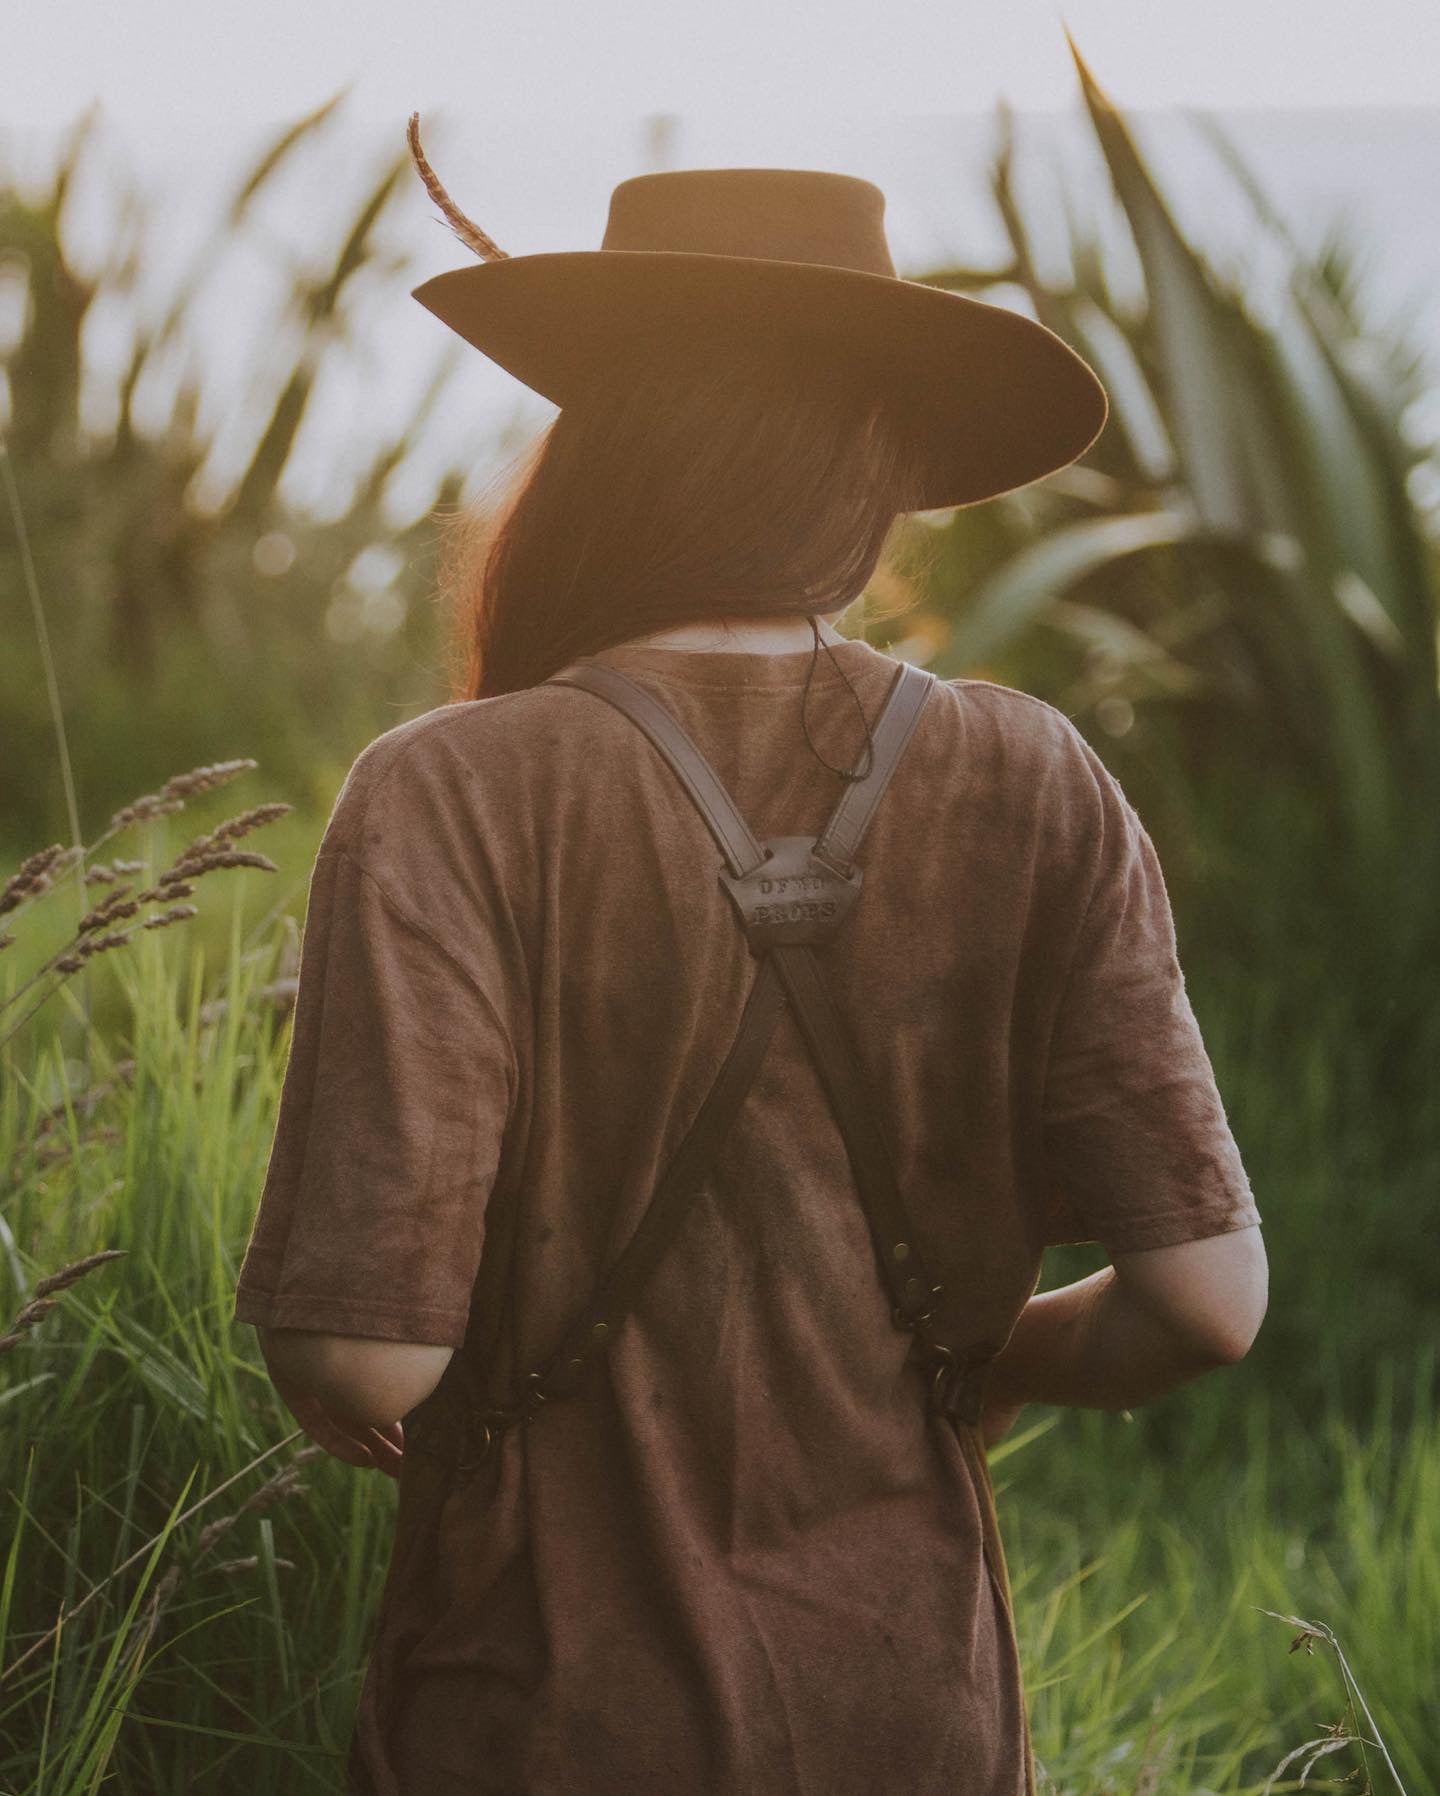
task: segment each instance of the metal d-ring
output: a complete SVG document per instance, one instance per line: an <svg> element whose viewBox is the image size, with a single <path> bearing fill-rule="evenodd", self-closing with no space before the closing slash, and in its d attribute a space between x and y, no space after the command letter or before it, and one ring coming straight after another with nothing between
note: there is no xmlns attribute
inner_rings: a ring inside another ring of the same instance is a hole
<svg viewBox="0 0 1440 1796"><path fill-rule="evenodd" d="M474 1424L465 1422L465 1444L469 1445L468 1435L471 1426L478 1426L483 1437L477 1451L467 1458L463 1452L454 1460L454 1471L463 1472L475 1469L486 1459L493 1437L493 1431L490 1425L482 1421Z"/></svg>
<svg viewBox="0 0 1440 1796"><path fill-rule="evenodd" d="M956 1357L952 1349L946 1345L937 1343L932 1346L938 1362L935 1366L931 1382L931 1401L938 1401L942 1380L956 1368Z"/></svg>
<svg viewBox="0 0 1440 1796"><path fill-rule="evenodd" d="M900 1304L894 1305L892 1309L893 1320L896 1327L912 1330L933 1317L939 1306L938 1300L943 1292L943 1285L936 1285L931 1288L932 1301L929 1308L913 1316L906 1316Z"/></svg>

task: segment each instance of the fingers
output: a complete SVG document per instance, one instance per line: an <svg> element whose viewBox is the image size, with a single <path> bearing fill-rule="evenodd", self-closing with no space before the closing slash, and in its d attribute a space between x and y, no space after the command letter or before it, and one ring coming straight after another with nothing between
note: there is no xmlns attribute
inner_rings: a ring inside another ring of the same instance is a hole
<svg viewBox="0 0 1440 1796"><path fill-rule="evenodd" d="M313 1441L337 1459L358 1469L378 1469L395 1479L399 1479L404 1453L404 1428L399 1420L379 1428L340 1421L330 1413L318 1397L295 1386L288 1379L276 1378L272 1369L271 1381L292 1415Z"/></svg>
<svg viewBox="0 0 1440 1796"><path fill-rule="evenodd" d="M369 1427L358 1429L337 1421L316 1396L293 1389L277 1387L288 1409L313 1441L337 1459L358 1469L378 1469L398 1479L403 1459L403 1428L398 1421L380 1429Z"/></svg>
<svg viewBox="0 0 1440 1796"><path fill-rule="evenodd" d="M1008 1408L992 1409L983 1411L980 1427L981 1437L987 1449L997 1444L1011 1431L1024 1405Z"/></svg>
<svg viewBox="0 0 1440 1796"><path fill-rule="evenodd" d="M318 1413L309 1430L313 1438L338 1458L361 1469L377 1469L398 1480L403 1459L403 1435L398 1424L389 1424L383 1429L367 1426L361 1428L338 1422L317 1405Z"/></svg>
<svg viewBox="0 0 1440 1796"><path fill-rule="evenodd" d="M364 1469L372 1469L376 1462L369 1443L335 1421L318 1399L308 1397L301 1399L302 1409L291 1403L290 1407L313 1440L331 1454L345 1463Z"/></svg>
<svg viewBox="0 0 1440 1796"><path fill-rule="evenodd" d="M398 1479L403 1461L403 1429L398 1420L382 1429L371 1428L367 1430L366 1443L372 1454L371 1464L391 1477Z"/></svg>

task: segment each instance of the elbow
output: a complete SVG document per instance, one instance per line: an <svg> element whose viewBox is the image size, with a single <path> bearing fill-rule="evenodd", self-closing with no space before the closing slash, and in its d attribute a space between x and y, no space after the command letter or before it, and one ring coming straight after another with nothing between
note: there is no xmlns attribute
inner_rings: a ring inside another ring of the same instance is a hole
<svg viewBox="0 0 1440 1796"><path fill-rule="evenodd" d="M1209 1355L1220 1365L1236 1364L1247 1356L1258 1334L1262 1316L1253 1325L1237 1328L1232 1326L1211 1339L1208 1346Z"/></svg>
<svg viewBox="0 0 1440 1796"><path fill-rule="evenodd" d="M389 1427L432 1394L455 1350L427 1344L402 1344L364 1339L336 1339L331 1342L325 1385L326 1397L335 1410L348 1420L378 1429Z"/></svg>
<svg viewBox="0 0 1440 1796"><path fill-rule="evenodd" d="M265 1330L261 1338L270 1374L282 1396L292 1388L318 1400L335 1419L351 1427L384 1429L407 1414L434 1391L455 1351L451 1347L293 1330Z"/></svg>
<svg viewBox="0 0 1440 1796"><path fill-rule="evenodd" d="M1268 1263L1257 1231L1253 1239L1254 1249L1241 1285L1244 1295L1229 1331L1229 1363L1243 1359L1249 1352L1258 1336L1268 1309Z"/></svg>
<svg viewBox="0 0 1440 1796"><path fill-rule="evenodd" d="M1204 1335L1203 1346L1208 1355L1221 1365L1238 1363L1248 1355L1259 1333L1268 1307L1268 1295L1262 1280L1245 1304L1230 1306L1222 1317L1218 1317Z"/></svg>
<svg viewBox="0 0 1440 1796"><path fill-rule="evenodd" d="M1116 1276L1138 1306L1147 1310L1174 1343L1177 1353L1200 1369L1235 1363L1247 1356L1259 1332L1268 1304L1268 1265L1257 1224L1243 1229L1156 1249L1127 1253L1115 1259Z"/></svg>

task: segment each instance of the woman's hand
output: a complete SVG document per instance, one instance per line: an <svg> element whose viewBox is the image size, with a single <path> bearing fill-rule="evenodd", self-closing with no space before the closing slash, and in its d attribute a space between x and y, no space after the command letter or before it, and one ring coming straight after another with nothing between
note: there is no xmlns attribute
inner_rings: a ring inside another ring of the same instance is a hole
<svg viewBox="0 0 1440 1796"><path fill-rule="evenodd" d="M1023 1402L1010 1404L1002 1402L984 1404L981 1411L980 1428L982 1440L987 1450L995 1445L1010 1431L1022 1409L1026 1406Z"/></svg>
<svg viewBox="0 0 1440 1796"><path fill-rule="evenodd" d="M1030 1399L1023 1394L1012 1374L1011 1362L1003 1351L990 1365L987 1374L981 1408L980 1429L982 1439L987 1450L996 1444L1011 1430L1018 1416Z"/></svg>
<svg viewBox="0 0 1440 1796"><path fill-rule="evenodd" d="M291 1414L313 1441L343 1462L362 1469L378 1469L395 1479L399 1478L404 1446L403 1427L398 1420L382 1429L346 1421L331 1413L319 1398L302 1390L283 1377L277 1378L272 1366L271 1380Z"/></svg>

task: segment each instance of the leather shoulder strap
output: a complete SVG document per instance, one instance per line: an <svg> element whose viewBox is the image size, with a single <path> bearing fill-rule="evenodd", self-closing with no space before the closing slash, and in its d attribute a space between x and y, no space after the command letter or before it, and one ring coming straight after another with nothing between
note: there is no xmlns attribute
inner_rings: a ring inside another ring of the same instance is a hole
<svg viewBox="0 0 1440 1796"><path fill-rule="evenodd" d="M577 1384L587 1360L604 1347L635 1304L647 1278L663 1256L739 1112L762 1063L784 1005L784 993L775 967L767 958L759 966L729 1052L715 1080L663 1174L632 1236L601 1280L588 1305L570 1327L543 1376L532 1383L540 1400L569 1392Z"/></svg>
<svg viewBox="0 0 1440 1796"><path fill-rule="evenodd" d="M708 826L734 875L752 872L764 860L764 850L705 756L663 704L640 684L614 668L581 657L550 677L549 683L578 686L605 699L635 721L668 762ZM847 785L816 842L816 852L849 866L936 682L935 676L908 663L899 663L873 732L874 754L866 778Z"/></svg>
<svg viewBox="0 0 1440 1796"><path fill-rule="evenodd" d="M874 755L866 777L847 785L816 843L816 852L848 870L875 810L888 785L921 714L937 683L935 676L910 664L900 663L873 731Z"/></svg>
<svg viewBox="0 0 1440 1796"><path fill-rule="evenodd" d="M792 943L770 949L841 1133L870 1227L874 1249L891 1296L896 1326L909 1327L928 1318L935 1309L942 1288L933 1284L905 1207L895 1168L875 1111L863 1070L813 946Z"/></svg>
<svg viewBox="0 0 1440 1796"><path fill-rule="evenodd" d="M758 1073L786 998L793 1008L844 1139L882 1273L890 1292L896 1326L912 1330L926 1371L955 1362L951 1350L935 1342L926 1326L941 1289L930 1281L859 1065L813 947L778 943L759 954L759 967L729 1053L636 1228L543 1372L528 1372L517 1401L508 1406L485 1406L472 1358L458 1375L471 1389L471 1405L460 1412L459 1464L467 1466L471 1428L481 1430L477 1451L482 1458L496 1429L528 1416L548 1399L573 1391L588 1360L603 1351L669 1245ZM580 660L551 677L556 683L577 685L609 701L639 726L667 761L700 812L735 876L754 871L766 854L708 761L661 702L616 669ZM875 726L873 761L865 779L848 784L815 844L816 853L847 870L936 682L933 676L901 663ZM426 1404L415 1420L429 1423L424 1439L430 1449L448 1457L443 1411ZM958 1405L978 1414L973 1384ZM954 1386L944 1401L953 1414L958 1392Z"/></svg>
<svg viewBox="0 0 1440 1796"><path fill-rule="evenodd" d="M845 1142L885 1282L891 1293L896 1326L915 1328L933 1313L941 1288L932 1281L908 1218L896 1173L857 1058L813 946L796 944L770 946L761 957L763 969L773 962L798 1021ZM662 753L702 814L735 873L751 870L765 853L708 761L667 709L638 683L614 669L581 660L552 677L559 683L579 685L606 699L635 721ZM815 846L849 860L860 843L936 681L925 671L900 663L874 729L874 753L867 777L847 786Z"/></svg>
<svg viewBox="0 0 1440 1796"><path fill-rule="evenodd" d="M664 705L640 684L614 668L582 658L550 676L545 683L577 686L606 700L632 720L642 730L671 766L708 826L734 874L750 872L764 859L763 850L708 760Z"/></svg>

